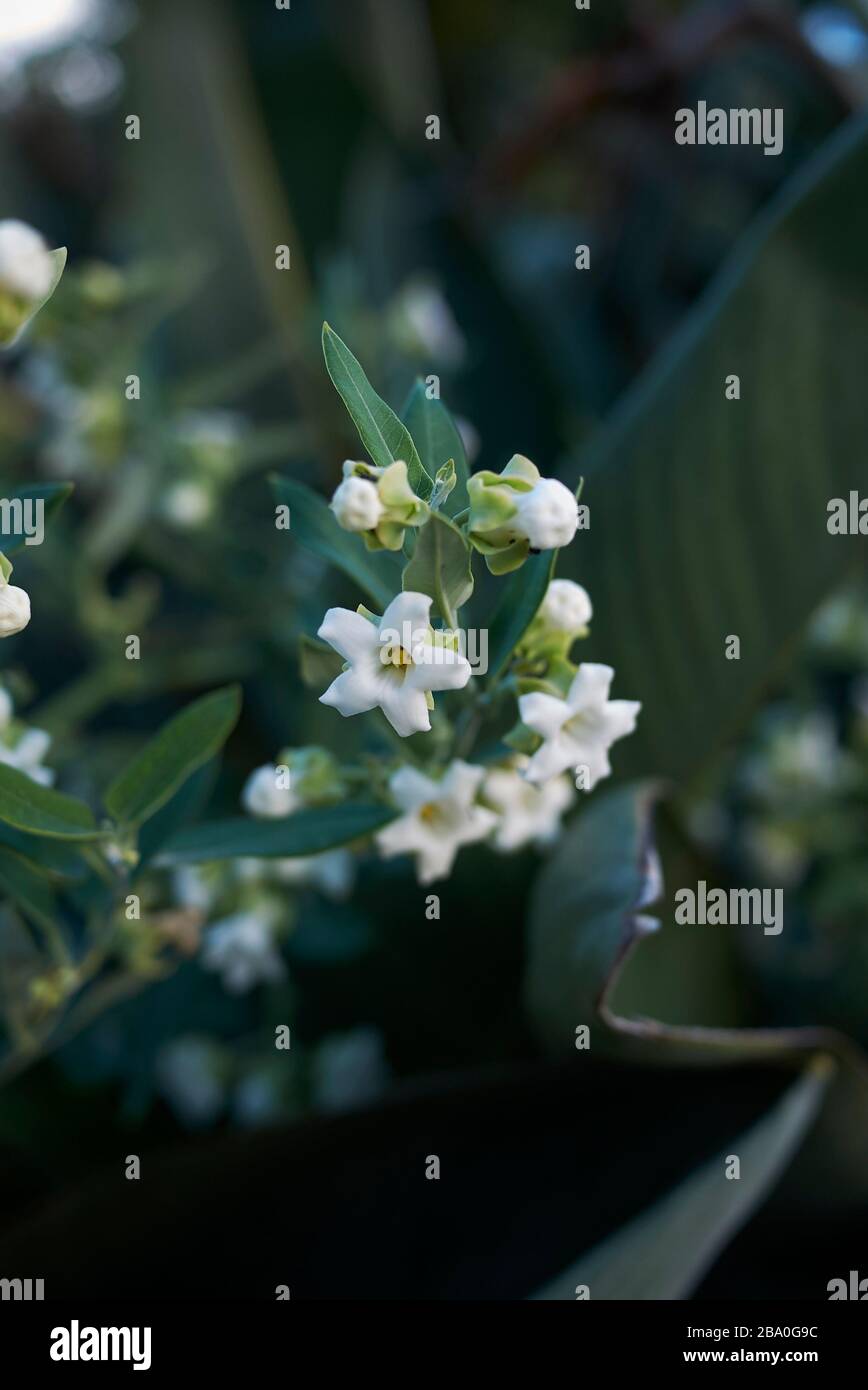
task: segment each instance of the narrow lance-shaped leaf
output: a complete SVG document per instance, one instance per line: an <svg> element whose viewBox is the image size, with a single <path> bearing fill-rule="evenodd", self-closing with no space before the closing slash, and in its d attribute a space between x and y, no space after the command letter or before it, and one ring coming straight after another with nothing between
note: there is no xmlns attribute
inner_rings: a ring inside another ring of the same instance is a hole
<svg viewBox="0 0 868 1390"><path fill-rule="evenodd" d="M687 1298L732 1238L764 1200L790 1160L815 1117L834 1068L829 1057L818 1056L769 1113L747 1131L735 1137L721 1152L648 1210L593 1249L534 1296L543 1301L576 1300L576 1289L586 1286L590 1300L670 1300ZM727 1177L727 1158L738 1155L740 1167L738 1181Z"/></svg>
<svg viewBox="0 0 868 1390"><path fill-rule="evenodd" d="M194 771L210 759L222 746L237 721L241 704L240 690L234 685L202 697L166 724L122 772L106 792L105 807L120 825L137 826L163 806Z"/></svg>
<svg viewBox="0 0 868 1390"><path fill-rule="evenodd" d="M301 811L282 819L257 820L240 817L195 826L181 832L170 841L159 857L159 864L190 863L237 857L280 858L313 855L371 834L395 818L394 808L379 805L345 804Z"/></svg>
<svg viewBox="0 0 868 1390"><path fill-rule="evenodd" d="M406 462L410 485L419 496L427 500L431 493L433 481L423 466L410 433L398 417L372 388L361 366L343 341L326 322L323 326L322 338L324 357L329 374L357 429L361 440L375 466L385 468L398 459Z"/></svg>
<svg viewBox="0 0 868 1390"><path fill-rule="evenodd" d="M495 613L490 630L488 675L490 682L496 680L505 668L513 651L532 621L543 599L554 572L558 551L551 551L532 555L521 568L513 572L505 586Z"/></svg>
<svg viewBox="0 0 868 1390"><path fill-rule="evenodd" d="M101 834L87 805L79 800L39 785L17 769L0 764L0 821L33 835L74 840L98 839Z"/></svg>
<svg viewBox="0 0 868 1390"><path fill-rule="evenodd" d="M30 919L50 930L54 929L56 921L56 906L53 892L48 879L21 856L6 848L0 848L0 894L7 894Z"/></svg>
<svg viewBox="0 0 868 1390"><path fill-rule="evenodd" d="M401 570L394 556L386 552L369 552L360 537L342 530L327 504L302 483L282 476L272 475L271 483L279 503L287 505L290 510L290 534L303 545L331 563L359 586L382 611L401 589Z"/></svg>

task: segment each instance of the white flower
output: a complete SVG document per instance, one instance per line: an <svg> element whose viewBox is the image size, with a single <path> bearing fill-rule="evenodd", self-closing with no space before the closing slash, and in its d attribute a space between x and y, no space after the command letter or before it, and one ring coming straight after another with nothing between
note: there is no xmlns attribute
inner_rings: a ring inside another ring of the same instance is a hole
<svg viewBox="0 0 868 1390"><path fill-rule="evenodd" d="M40 233L24 222L14 219L0 221L0 284L13 294L29 301L41 300L49 293L55 273L54 266L48 247Z"/></svg>
<svg viewBox="0 0 868 1390"><path fill-rule="evenodd" d="M46 754L51 742L51 736L46 731L33 728L24 731L13 746L7 746L0 742L0 763L17 769L39 784L45 786L52 785L55 774L52 770L43 766L42 761Z"/></svg>
<svg viewBox="0 0 868 1390"><path fill-rule="evenodd" d="M579 633L587 627L592 617L592 607L590 599L585 589L573 581L565 579L555 579L549 584L537 616L548 630L570 634Z"/></svg>
<svg viewBox="0 0 868 1390"><path fill-rule="evenodd" d="M639 702L622 700L610 701L607 696L615 672L607 664L583 663L574 677L565 700L542 692L527 693L519 698L520 715L525 725L543 737L544 743L531 758L525 774L530 782L542 783L570 768L588 767L588 791L611 772L607 751L616 740L632 732L641 706Z"/></svg>
<svg viewBox="0 0 868 1390"><path fill-rule="evenodd" d="M380 708L396 732L403 737L431 728L426 692L463 688L470 678L471 668L467 659L451 648L437 644L429 623L431 597L407 590L391 601L381 619L372 622L360 613L341 608L329 609L318 632L349 664L349 669L341 673L320 698L321 703L337 708L342 715L349 716Z"/></svg>
<svg viewBox="0 0 868 1390"><path fill-rule="evenodd" d="M338 523L343 529L353 532L362 532L374 529L382 518L385 508L379 496L376 483L368 479L357 476L347 476L337 488L331 500L330 506Z"/></svg>
<svg viewBox="0 0 868 1390"><path fill-rule="evenodd" d="M278 859L272 862L274 878L279 882L293 886L312 886L324 895L334 900L342 900L348 897L352 889L355 877L355 859L350 851L339 849L308 856Z"/></svg>
<svg viewBox="0 0 868 1390"><path fill-rule="evenodd" d="M564 547L572 541L578 526L578 504L572 492L560 481L550 478L542 478L527 492L520 492L515 495L516 514L509 524L514 533L526 537L532 550L545 550Z"/></svg>
<svg viewBox="0 0 868 1390"><path fill-rule="evenodd" d="M25 590L7 583L0 588L0 638L8 637L21 631L30 623L31 613L30 599Z"/></svg>
<svg viewBox="0 0 868 1390"><path fill-rule="evenodd" d="M465 357L466 343L447 301L435 283L423 276L408 281L393 301L391 319L398 342L409 352L438 359L445 365L457 366Z"/></svg>
<svg viewBox="0 0 868 1390"><path fill-rule="evenodd" d="M389 858L402 853L415 853L418 881L423 884L448 876L459 848L486 838L497 824L497 814L474 803L486 769L457 760L451 763L441 781L435 781L410 766L401 767L390 779L389 788L393 800L405 814L377 834L376 841L383 857Z"/></svg>
<svg viewBox="0 0 868 1390"><path fill-rule="evenodd" d="M207 521L214 509L214 499L210 490L199 481L192 479L175 483L169 490L164 499L162 510L167 519L179 527L196 527Z"/></svg>
<svg viewBox="0 0 868 1390"><path fill-rule="evenodd" d="M12 698L8 691L5 687L0 687L0 728L4 728L8 726L12 718L14 710L14 706Z"/></svg>
<svg viewBox="0 0 868 1390"><path fill-rule="evenodd" d="M296 810L301 803L288 786L283 785L288 775L286 770L281 771L275 765L267 764L260 767L250 774L242 791L241 800L243 807L252 815L264 818L280 818L288 816Z"/></svg>
<svg viewBox="0 0 868 1390"><path fill-rule="evenodd" d="M207 913L215 901L217 886L213 875L198 865L181 865L172 872L172 897L174 902L184 908L192 908Z"/></svg>
<svg viewBox="0 0 868 1390"><path fill-rule="evenodd" d="M494 847L501 852L514 851L530 843L542 847L552 843L559 833L561 817L577 797L570 778L560 776L552 779L541 787L534 786L523 777L517 769L527 764L528 759L521 759L512 767L495 768L486 776L482 791L483 800L495 809L499 817L493 840Z"/></svg>
<svg viewBox="0 0 868 1390"><path fill-rule="evenodd" d="M224 988L231 993L243 993L260 983L271 983L281 980L285 973L284 966L273 940L271 922L266 916L253 912L238 912L210 928L201 951L201 961L204 968L218 972L222 977Z"/></svg>

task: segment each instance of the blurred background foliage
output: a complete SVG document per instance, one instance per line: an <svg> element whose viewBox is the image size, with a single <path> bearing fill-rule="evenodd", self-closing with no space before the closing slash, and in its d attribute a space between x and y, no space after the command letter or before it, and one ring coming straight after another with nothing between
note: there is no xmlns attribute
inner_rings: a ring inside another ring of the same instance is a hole
<svg viewBox="0 0 868 1390"><path fill-rule="evenodd" d="M26 721L51 732L60 785L87 800L154 727L196 693L232 680L244 683L244 715L221 764L197 776L181 815L207 803L231 814L246 774L287 746L349 738L300 680L298 637L314 632L327 600L357 603L353 588L275 530L267 474L276 467L328 492L357 446L320 362L320 324L334 322L383 396L398 407L418 374L437 373L475 466L499 469L516 450L566 479L585 473L592 525L561 570L586 584L596 607L591 654L616 666L620 693L644 701L639 733L615 758L616 776L663 779L655 826L663 867L662 928L631 955L614 991L618 1013L712 1028L825 1027L868 1041L868 613L857 543L825 535L825 502L864 479L862 365L868 333L864 109L868 87L868 12L862 4L728 3L524 3L520 0L295 0L288 13L263 0L44 0L33 8L0 6L2 215L24 217L71 254L62 286L0 378L0 448L7 482L72 479L76 488L42 546L17 556L16 575L34 596L34 622L3 654L3 677ZM127 1145L143 1152L194 1128L258 1127L432 1085L430 1077L543 1074L540 1020L528 1006L526 914L540 862L530 853L491 864L471 850L442 889L441 921L424 922L420 893L404 865L362 863L356 893L337 903L308 888L293 898L288 982L232 998L194 960L109 1012L3 1092L0 1116L9 1172L0 1206L47 1194ZM672 893L702 877L711 884L784 886L788 913L784 935L672 925ZM672 112L697 102L784 108L784 153L769 159L757 147L676 147ZM643 1084L630 1070L588 1083L600 1200L614 1224L628 1217L604 1180L618 1107ZM865 1093L828 1132L848 1180L834 1195L847 1212L864 1196ZM709 1121L697 1162L757 1117L756 1080L721 1079L719 1126ZM517 1264L512 1292L528 1292L584 1247L577 1230L544 1266ZM659 1193L684 1135L640 1151ZM656 1070L661 1131L688 1081ZM273 1027L291 1020L293 1061L274 1064ZM810 1152L787 1200L819 1192ZM121 389L128 373L142 376L142 402L130 410ZM144 633L142 662L124 660L123 637ZM742 402L723 400L729 371L742 373ZM726 634L742 634L742 662L724 661ZM274 273L274 246L291 247L292 271ZM142 140L123 138L127 114L141 117ZM591 272L575 268L579 245L591 246ZM440 140L424 137L429 114L441 117Z"/></svg>

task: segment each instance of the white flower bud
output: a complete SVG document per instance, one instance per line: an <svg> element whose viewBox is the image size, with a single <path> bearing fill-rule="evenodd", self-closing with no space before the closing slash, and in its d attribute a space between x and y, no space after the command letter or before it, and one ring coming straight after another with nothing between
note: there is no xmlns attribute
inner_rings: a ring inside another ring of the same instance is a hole
<svg viewBox="0 0 868 1390"><path fill-rule="evenodd" d="M539 611L538 616L549 630L570 634L577 633L589 625L592 615L592 607L590 599L585 589L573 581L565 579L555 579L549 585Z"/></svg>
<svg viewBox="0 0 868 1390"><path fill-rule="evenodd" d="M243 789L241 799L243 807L252 815L267 818L280 818L290 815L299 805L298 799L288 786L282 786L277 767L267 763L250 774Z"/></svg>
<svg viewBox="0 0 868 1390"><path fill-rule="evenodd" d="M21 631L28 625L31 615L30 599L26 591L18 587L7 584L0 589L0 638L11 636Z"/></svg>
<svg viewBox="0 0 868 1390"><path fill-rule="evenodd" d="M29 301L41 300L49 293L54 277L54 265L47 246L42 236L26 223L13 219L0 221L0 284L13 294Z"/></svg>
<svg viewBox="0 0 868 1390"><path fill-rule="evenodd" d="M354 532L362 532L370 530L377 526L384 512L384 508L374 482L360 477L351 476L344 479L335 492L330 504L338 523L343 529Z"/></svg>
<svg viewBox="0 0 868 1390"><path fill-rule="evenodd" d="M545 550L563 547L572 541L578 526L578 506L573 493L563 484L555 479L543 478L529 492L517 493L515 497L517 513L510 523L510 528L518 534L526 537L533 550Z"/></svg>

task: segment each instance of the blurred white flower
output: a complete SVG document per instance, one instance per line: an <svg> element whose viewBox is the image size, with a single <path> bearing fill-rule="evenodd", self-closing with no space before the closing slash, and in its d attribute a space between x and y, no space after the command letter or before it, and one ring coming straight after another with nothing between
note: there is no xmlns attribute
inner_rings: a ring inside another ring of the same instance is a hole
<svg viewBox="0 0 868 1390"><path fill-rule="evenodd" d="M0 638L8 637L21 631L30 623L31 609L29 596L24 589L6 583L0 589Z"/></svg>
<svg viewBox="0 0 868 1390"><path fill-rule="evenodd" d="M333 900L347 899L354 885L356 861L352 853L341 848L310 856L278 859L271 862L273 875L276 881L293 886L311 886Z"/></svg>
<svg viewBox="0 0 868 1390"><path fill-rule="evenodd" d="M48 246L40 233L24 222L14 219L0 221L0 285L13 295L30 302L41 300L49 293L54 278L55 268Z"/></svg>
<svg viewBox="0 0 868 1390"><path fill-rule="evenodd" d="M336 1112L366 1105L373 1101L385 1090L389 1077L382 1034L373 1026L360 1026L347 1033L326 1038L317 1049L313 1059L311 1079L313 1107L321 1111Z"/></svg>
<svg viewBox="0 0 868 1390"><path fill-rule="evenodd" d="M423 358L429 357L439 364L450 367L459 366L466 354L466 344L448 302L434 281L426 277L418 276L407 282L393 300L388 317L397 342L404 351Z"/></svg>
<svg viewBox="0 0 868 1390"><path fill-rule="evenodd" d="M590 790L611 772L607 751L617 739L633 732L641 706L639 702L622 700L610 701L608 695L614 672L610 666L594 663L582 663L564 700L543 692L533 692L521 696L518 701L522 722L545 741L531 758L524 773L530 782L541 783L569 769L588 768L588 783L585 789Z"/></svg>
<svg viewBox="0 0 868 1390"><path fill-rule="evenodd" d="M483 784L482 795L484 801L496 811L499 819L492 840L494 847L501 852L514 851L530 843L543 847L552 843L560 832L562 816L576 800L575 790L569 777L554 777L539 788L523 778L518 768L528 765L526 759L516 759L515 766L495 768L488 773Z"/></svg>
<svg viewBox="0 0 868 1390"><path fill-rule="evenodd" d="M191 1126L203 1126L213 1123L219 1116L224 1106L225 1086L219 1074L220 1050L206 1039L184 1036L163 1047L157 1055L155 1067L158 1086L181 1120Z"/></svg>
<svg viewBox="0 0 868 1390"><path fill-rule="evenodd" d="M51 735L45 731L33 728L26 730L18 736L14 744L10 745L0 741L0 763L14 768L28 776L33 781L44 786L52 786L55 776L54 771L42 765L42 761L47 753L51 743Z"/></svg>
<svg viewBox="0 0 868 1390"><path fill-rule="evenodd" d="M491 810L476 804L476 797L486 770L455 759L440 781L433 780L414 768L403 766L390 777L389 788L393 801L405 814L377 833L376 842L383 857L388 858L404 853L415 854L418 881L424 885L449 875L459 848L486 838L497 825L498 816Z"/></svg>
<svg viewBox="0 0 868 1390"><path fill-rule="evenodd" d="M217 887L212 878L200 865L181 865L172 872L172 896L175 903L182 907L198 909L203 912L208 912L215 901Z"/></svg>
<svg viewBox="0 0 868 1390"><path fill-rule="evenodd" d="M573 581L565 579L555 579L550 582L537 615L545 627L552 631L571 634L578 634L586 629L592 618L592 607L590 599L585 589Z"/></svg>
<svg viewBox="0 0 868 1390"><path fill-rule="evenodd" d="M0 687L0 729L5 728L8 726L12 718L14 710L14 706L12 698L8 691L5 687Z"/></svg>
<svg viewBox="0 0 868 1390"><path fill-rule="evenodd" d="M468 660L457 651L437 644L429 620L432 599L427 595L407 590L391 601L381 619L372 622L360 613L341 608L328 609L317 635L331 645L349 664L320 698L321 703L337 708L342 715L349 716L380 708L400 737L431 729L426 692L464 688L472 674Z"/></svg>
<svg viewBox="0 0 868 1390"><path fill-rule="evenodd" d="M191 528L203 525L211 516L214 510L214 498L211 489L193 478L173 483L164 497L161 510L168 520L179 527Z"/></svg>
<svg viewBox="0 0 868 1390"><path fill-rule="evenodd" d="M204 968L220 973L225 990L231 993L244 993L260 983L274 983L284 978L285 968L274 942L270 915L250 911L236 913L209 928L201 951L201 962Z"/></svg>
<svg viewBox="0 0 868 1390"><path fill-rule="evenodd" d="M266 764L253 771L249 776L242 791L241 800L243 807L251 815L263 818L282 818L291 814L299 808L301 801L285 783L288 779L288 772L272 764Z"/></svg>
<svg viewBox="0 0 868 1390"><path fill-rule="evenodd" d="M281 1117L282 1112L278 1079L267 1069L261 1068L249 1073L240 1080L235 1090L232 1101L232 1116L239 1125L252 1128L259 1127L274 1121Z"/></svg>

